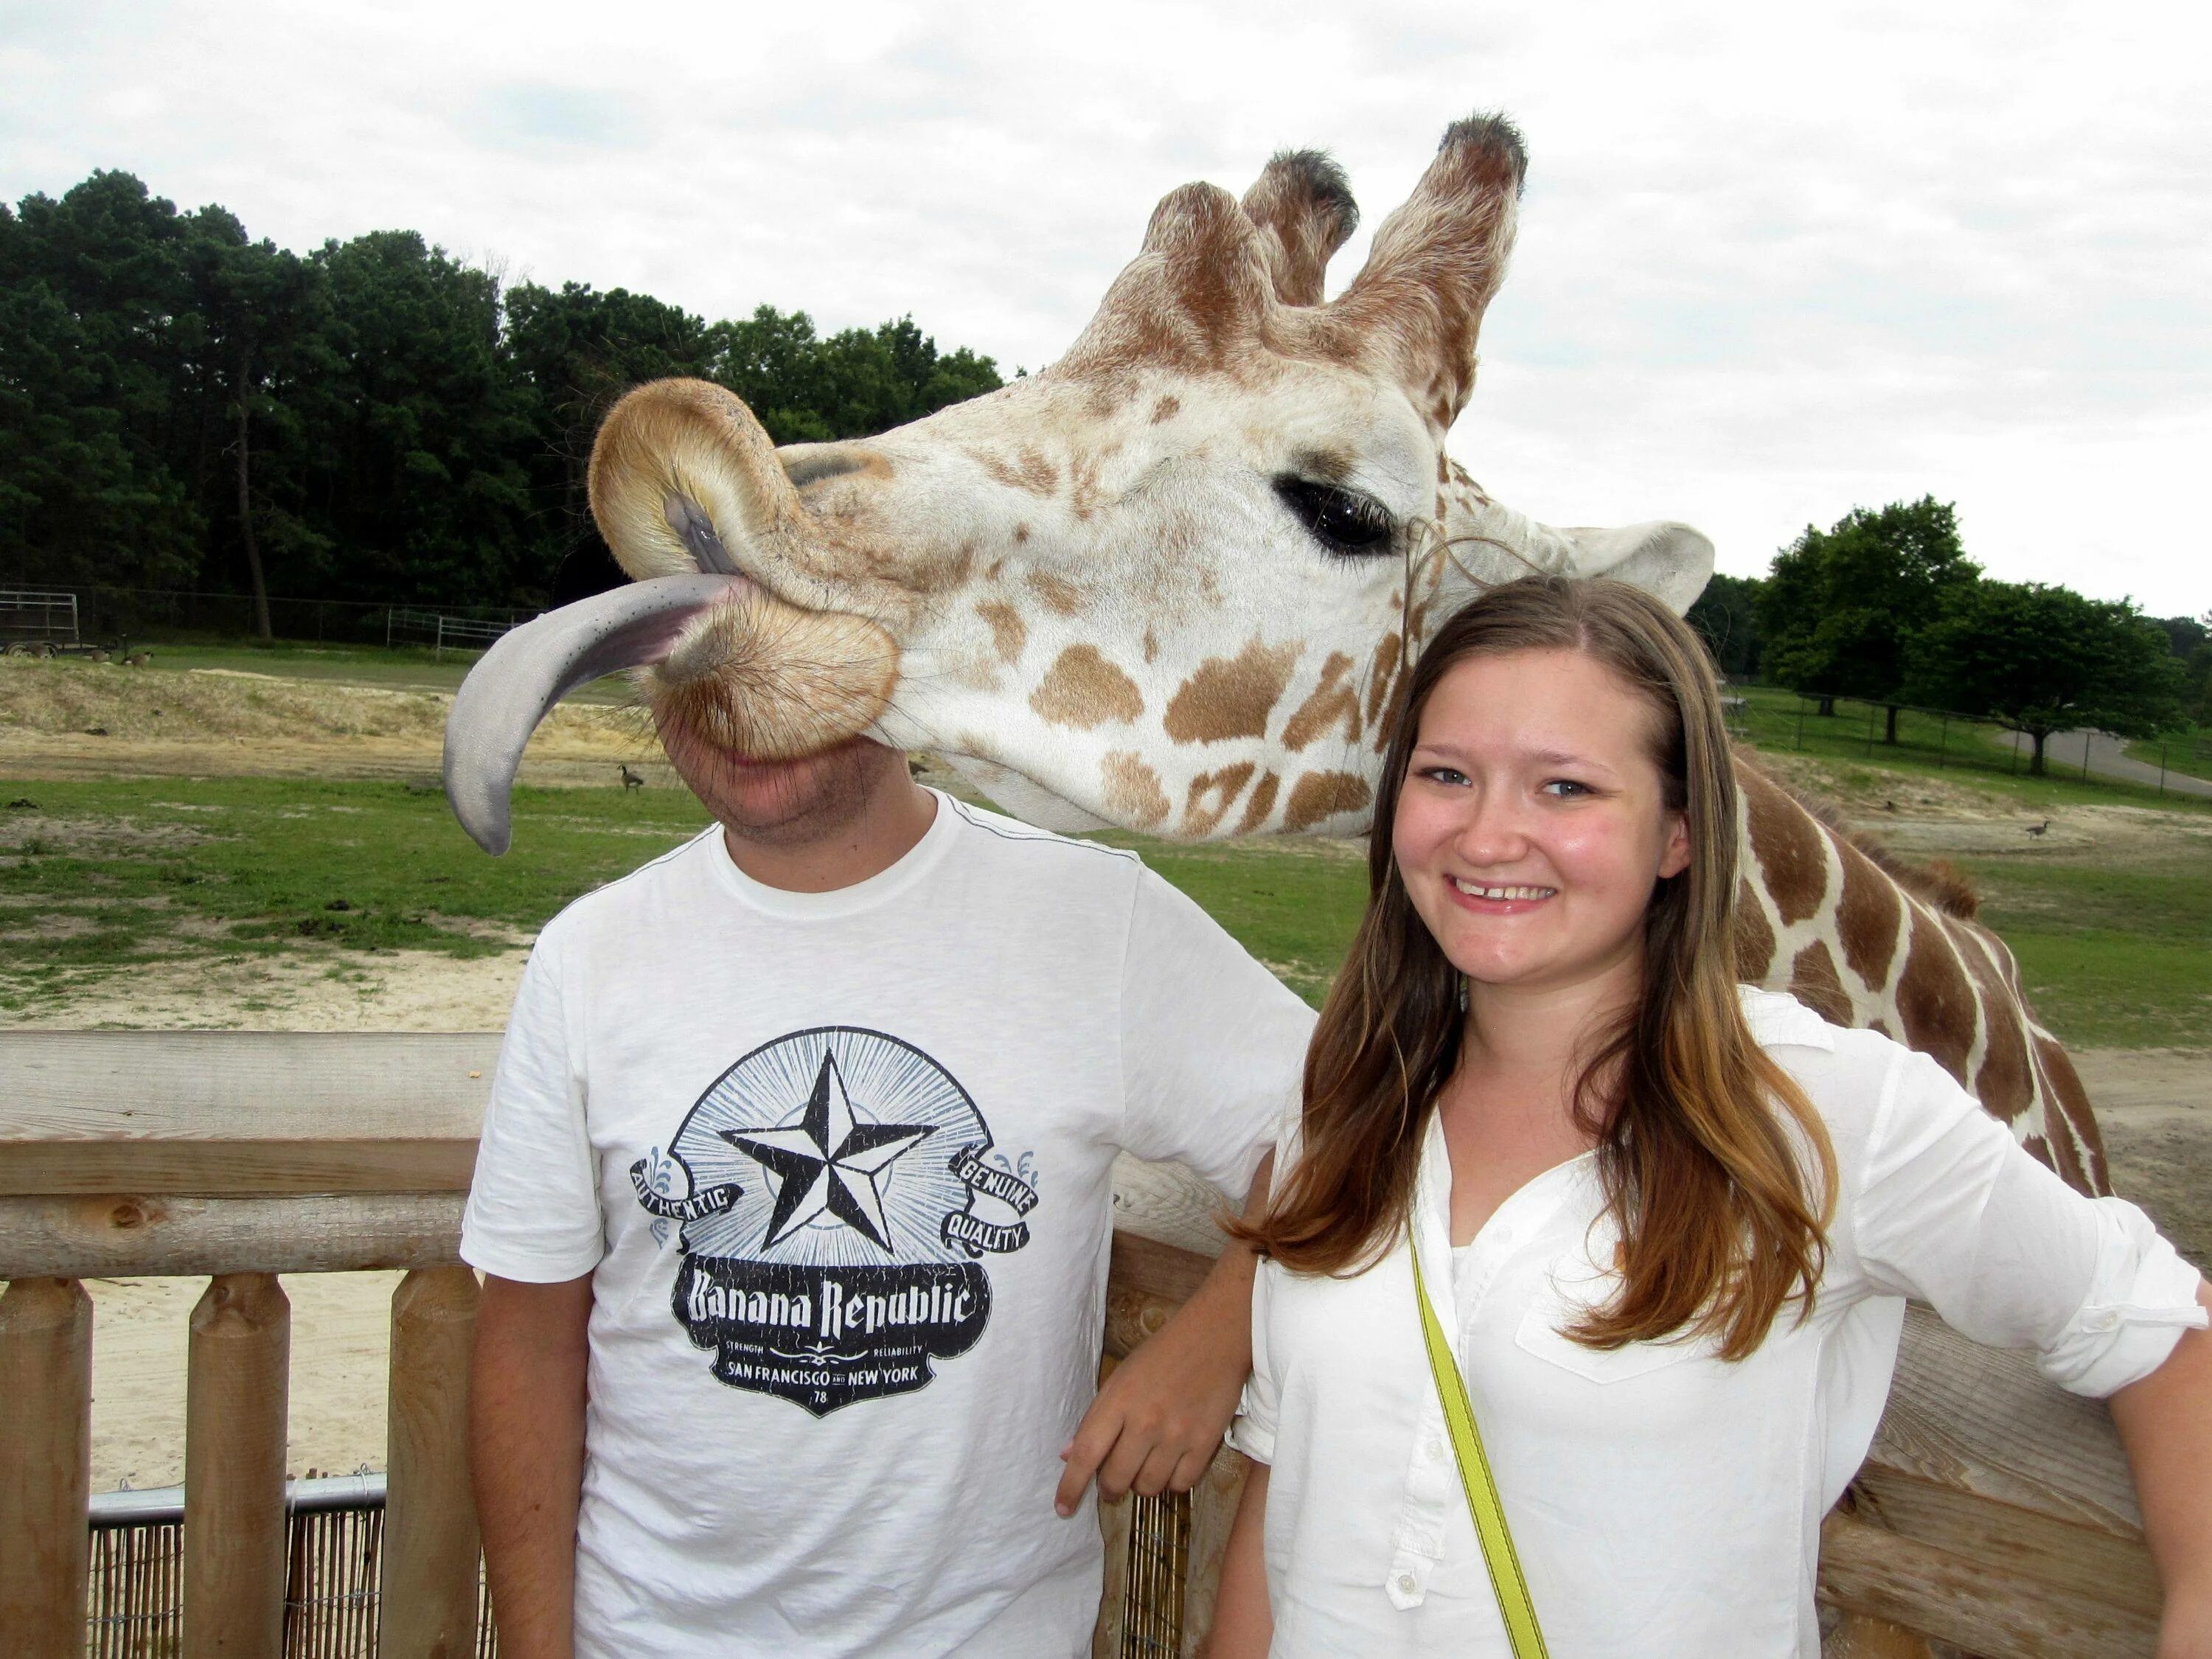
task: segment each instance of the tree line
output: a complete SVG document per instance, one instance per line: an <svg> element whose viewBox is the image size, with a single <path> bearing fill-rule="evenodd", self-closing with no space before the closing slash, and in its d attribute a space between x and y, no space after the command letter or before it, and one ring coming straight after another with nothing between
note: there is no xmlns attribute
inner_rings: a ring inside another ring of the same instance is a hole
<svg viewBox="0 0 2212 1659"><path fill-rule="evenodd" d="M1824 714L1840 696L1885 706L1885 742L1896 743L1899 710L1911 705L1972 715L2026 735L2033 744L2032 773L2044 772L2045 741L2056 731L2089 727L2138 738L2191 722L2212 725L2212 617L2149 619L2129 601L2095 601L2062 586L1991 580L1964 551L1953 506L1928 497L1875 509L1856 508L1826 531L1812 526L1776 556L1765 579L1716 575L1689 614L1727 674L1771 683L1820 699Z"/></svg>
<svg viewBox="0 0 2212 1659"><path fill-rule="evenodd" d="M599 418L623 389L653 377L690 374L720 381L746 399L779 443L866 436L1000 386L990 357L939 348L909 319L821 336L806 313L761 307L748 319L713 323L641 293L502 281L404 230L379 231L299 254L254 238L220 205L182 213L127 172L99 172L61 196L0 204L0 565L13 582L252 593L264 636L270 593L318 599L534 606L549 600L565 558L603 559L585 511L584 470Z"/></svg>

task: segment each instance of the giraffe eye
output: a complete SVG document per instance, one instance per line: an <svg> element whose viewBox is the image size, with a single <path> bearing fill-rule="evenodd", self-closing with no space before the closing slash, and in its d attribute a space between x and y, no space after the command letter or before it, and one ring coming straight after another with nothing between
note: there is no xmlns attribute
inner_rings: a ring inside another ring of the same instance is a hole
<svg viewBox="0 0 2212 1659"><path fill-rule="evenodd" d="M1372 496L1334 484L1321 483L1291 474L1282 474L1273 479L1274 492L1301 524L1331 553L1346 558L1386 555L1390 551L1395 526L1389 510Z"/></svg>

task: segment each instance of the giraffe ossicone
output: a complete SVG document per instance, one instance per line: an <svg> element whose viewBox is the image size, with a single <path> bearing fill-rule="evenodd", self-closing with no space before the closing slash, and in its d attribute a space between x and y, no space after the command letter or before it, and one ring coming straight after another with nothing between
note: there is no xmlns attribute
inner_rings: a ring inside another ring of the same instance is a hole
<svg viewBox="0 0 2212 1659"><path fill-rule="evenodd" d="M1525 161L1519 136L1498 117L1455 123L1413 194L1379 228L1365 265L1336 300L1323 301L1323 271L1358 217L1340 170L1314 151L1279 154L1241 202L1211 185L1183 185L1158 204L1139 250L1066 356L1037 374L865 441L777 447L734 394L702 380L664 380L634 390L609 413L590 462L592 510L630 581L507 635L468 677L447 726L447 788L465 828L490 852L505 850L509 787L530 732L563 694L597 675L632 668L662 730L757 759L801 756L858 735L938 755L1008 811L1049 830L1120 827L1189 839L1268 833L1354 834L1368 824L1395 688L1432 628L1474 592L1534 570L1616 576L1684 611L1711 574L1711 544L1683 524L1554 529L1497 503L1446 455L1445 435L1474 386L1478 332L1510 254ZM2106 1190L2098 1131L2066 1056L2027 1009L2011 957L1994 936L1744 766L1742 969L1844 1023L1879 1028L1935 1056L2072 1182Z"/></svg>

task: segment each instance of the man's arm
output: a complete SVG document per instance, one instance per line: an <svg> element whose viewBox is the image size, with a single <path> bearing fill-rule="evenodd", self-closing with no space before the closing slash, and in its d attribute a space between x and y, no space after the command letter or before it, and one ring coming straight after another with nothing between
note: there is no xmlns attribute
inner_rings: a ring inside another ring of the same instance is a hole
<svg viewBox="0 0 2212 1659"><path fill-rule="evenodd" d="M571 1655L575 1540L583 1461L588 1322L592 1300L591 1276L551 1284L524 1283L487 1274L478 1311L470 1397L471 1471L486 1568L503 1654L508 1659L568 1659Z"/></svg>
<svg viewBox="0 0 2212 1659"><path fill-rule="evenodd" d="M1249 1246L1231 1240L1191 1299L1115 1370L1093 1402L1064 1455L1066 1466L1054 1499L1058 1514L1070 1516L1095 1474L1103 1499L1117 1500L1131 1489L1147 1496L1194 1487L1218 1451L1251 1368L1251 1306L1256 1259ZM1272 1151L1261 1163L1244 1209L1247 1220L1256 1219L1265 1210L1273 1168Z"/></svg>

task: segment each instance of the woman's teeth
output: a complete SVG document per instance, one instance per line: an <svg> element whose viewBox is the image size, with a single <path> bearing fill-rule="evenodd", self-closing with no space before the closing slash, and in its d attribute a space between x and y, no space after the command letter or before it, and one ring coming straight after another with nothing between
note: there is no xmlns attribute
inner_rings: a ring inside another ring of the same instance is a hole
<svg viewBox="0 0 2212 1659"><path fill-rule="evenodd" d="M1535 900L1547 898L1555 895L1557 890L1546 887L1525 886L1488 886L1452 878L1453 885L1464 895L1492 900Z"/></svg>

